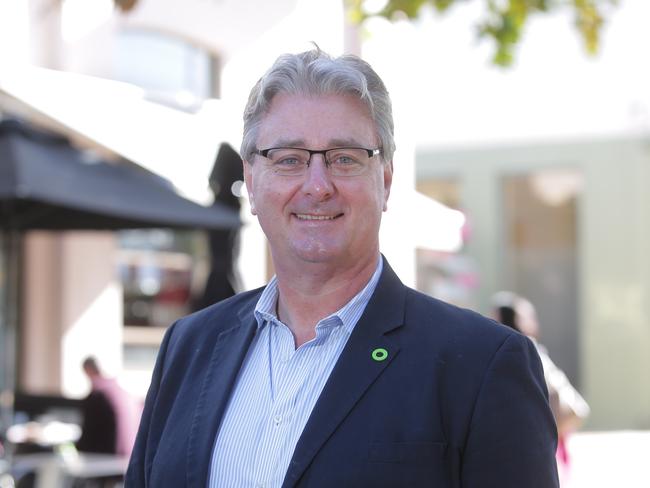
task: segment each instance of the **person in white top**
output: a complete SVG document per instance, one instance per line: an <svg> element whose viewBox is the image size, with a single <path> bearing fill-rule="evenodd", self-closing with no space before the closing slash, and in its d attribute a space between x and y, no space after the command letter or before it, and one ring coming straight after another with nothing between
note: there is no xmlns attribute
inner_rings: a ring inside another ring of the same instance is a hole
<svg viewBox="0 0 650 488"><path fill-rule="evenodd" d="M589 415L590 411L589 405L579 392L570 382L565 372L553 362L546 348L539 341L540 326L537 313L533 304L527 299L512 292L502 291L494 295L492 299L495 319L501 323L510 327L529 337L533 342L541 359L548 391L551 406L558 430L558 445L557 458L561 479L569 476L570 468L570 458L567 444L569 436L578 429Z"/></svg>

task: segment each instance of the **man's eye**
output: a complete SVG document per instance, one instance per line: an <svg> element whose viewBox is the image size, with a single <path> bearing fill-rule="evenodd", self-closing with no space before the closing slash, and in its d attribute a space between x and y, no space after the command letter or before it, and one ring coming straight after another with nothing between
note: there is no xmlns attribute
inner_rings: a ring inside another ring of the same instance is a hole
<svg viewBox="0 0 650 488"><path fill-rule="evenodd" d="M333 156L332 160L332 164L338 166L345 166L356 165L360 164L359 159L349 154L338 154Z"/></svg>
<svg viewBox="0 0 650 488"><path fill-rule="evenodd" d="M337 156L334 162L335 164L339 164L344 165L357 162L353 159L353 158L347 155L341 155Z"/></svg>
<svg viewBox="0 0 650 488"><path fill-rule="evenodd" d="M297 166L301 164L299 159L295 157L285 157L276 161L275 164L281 166Z"/></svg>

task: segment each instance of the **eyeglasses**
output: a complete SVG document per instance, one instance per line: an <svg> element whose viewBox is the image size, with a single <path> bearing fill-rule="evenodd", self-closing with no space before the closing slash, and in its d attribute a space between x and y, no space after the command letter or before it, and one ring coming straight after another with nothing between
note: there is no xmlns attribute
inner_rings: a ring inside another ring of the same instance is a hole
<svg viewBox="0 0 650 488"><path fill-rule="evenodd" d="M268 159L271 168L275 174L282 176L300 176L304 175L311 163L311 159L314 154L322 154L327 168L332 176L343 177L359 176L366 172L370 165L370 159L382 153L381 148L371 149L354 147L346 148L336 148L321 150L312 150L301 148L283 148L255 149L253 153Z"/></svg>

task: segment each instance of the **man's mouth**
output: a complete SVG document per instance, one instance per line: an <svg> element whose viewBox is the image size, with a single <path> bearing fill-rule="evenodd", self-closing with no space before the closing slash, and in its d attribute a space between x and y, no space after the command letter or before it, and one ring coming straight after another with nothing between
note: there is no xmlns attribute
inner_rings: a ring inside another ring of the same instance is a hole
<svg viewBox="0 0 650 488"><path fill-rule="evenodd" d="M318 221L333 220L343 215L341 212L341 214L331 215L323 215L305 214L301 214L295 213L297 214L294 214L298 219L303 220L312 220L312 221L316 220Z"/></svg>

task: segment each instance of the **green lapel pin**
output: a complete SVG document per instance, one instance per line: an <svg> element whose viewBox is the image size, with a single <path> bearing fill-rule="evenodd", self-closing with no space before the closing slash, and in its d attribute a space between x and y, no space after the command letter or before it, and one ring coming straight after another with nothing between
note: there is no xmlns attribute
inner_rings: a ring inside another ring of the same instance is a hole
<svg viewBox="0 0 650 488"><path fill-rule="evenodd" d="M372 351L372 352L371 356L374 361L380 362L386 360L388 356L388 352L386 349L382 348L377 348Z"/></svg>

